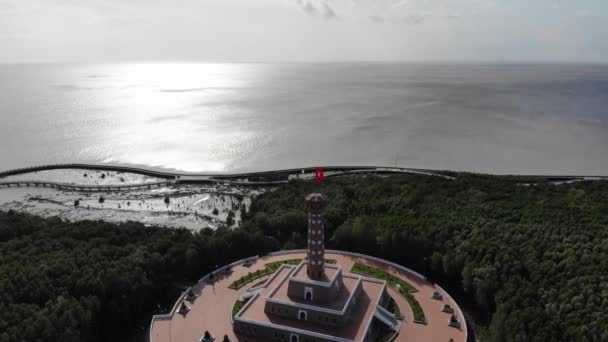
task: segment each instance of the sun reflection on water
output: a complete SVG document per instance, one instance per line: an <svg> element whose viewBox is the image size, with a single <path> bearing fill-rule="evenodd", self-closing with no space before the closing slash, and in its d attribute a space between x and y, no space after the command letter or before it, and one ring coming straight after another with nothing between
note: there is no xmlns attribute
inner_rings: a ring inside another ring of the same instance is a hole
<svg viewBox="0 0 608 342"><path fill-rule="evenodd" d="M138 164L179 169L187 172L206 171L224 171L229 163L245 151L239 151L234 146L241 146L254 135L243 123L248 111L230 102L239 96L240 91L249 87L251 78L258 77L255 70L245 65L231 64L159 63L127 64L109 66L107 72L111 77L112 86L105 90L97 100L111 105L101 124L94 128L99 131L94 135L102 137L103 141L89 141L87 150L83 148L84 158L99 156L100 152L106 151L106 162ZM109 150L107 144L113 144Z"/></svg>

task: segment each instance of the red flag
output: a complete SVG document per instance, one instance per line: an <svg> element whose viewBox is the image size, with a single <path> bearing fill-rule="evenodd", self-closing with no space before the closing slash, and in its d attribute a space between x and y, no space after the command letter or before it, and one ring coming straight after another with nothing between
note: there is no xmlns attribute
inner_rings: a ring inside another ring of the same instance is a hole
<svg viewBox="0 0 608 342"><path fill-rule="evenodd" d="M322 168L317 168L316 171L316 179L318 183L321 183L324 179L324 173Z"/></svg>

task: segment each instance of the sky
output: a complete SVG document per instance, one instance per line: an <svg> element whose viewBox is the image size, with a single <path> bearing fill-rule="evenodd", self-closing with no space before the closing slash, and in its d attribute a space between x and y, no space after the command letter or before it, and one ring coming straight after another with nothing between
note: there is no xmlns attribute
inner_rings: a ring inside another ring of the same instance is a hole
<svg viewBox="0 0 608 342"><path fill-rule="evenodd" d="M227 62L321 62L366 61L585 62L608 63L608 0L171 0L0 0L0 63L63 62L184 61Z"/></svg>

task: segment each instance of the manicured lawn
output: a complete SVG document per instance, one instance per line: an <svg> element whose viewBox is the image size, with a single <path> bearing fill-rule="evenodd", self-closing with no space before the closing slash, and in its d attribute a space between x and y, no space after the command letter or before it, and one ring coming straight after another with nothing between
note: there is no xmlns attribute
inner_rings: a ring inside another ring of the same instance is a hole
<svg viewBox="0 0 608 342"><path fill-rule="evenodd" d="M355 263L352 268L351 272L360 274L368 276L374 278L384 280L388 283L389 286L396 288L398 283L402 289L408 292L414 292L418 291L411 285L404 280L389 273L378 268L373 267L359 263Z"/></svg>
<svg viewBox="0 0 608 342"><path fill-rule="evenodd" d="M385 280L389 286L401 294L402 296L408 303L412 309L414 317L414 321L418 323L426 323L426 319L421 306L412 294L412 293L417 291L412 285L406 282L406 281L380 269L366 265L355 263L352 268L351 272L378 279ZM398 289L397 284L401 287Z"/></svg>
<svg viewBox="0 0 608 342"><path fill-rule="evenodd" d="M293 265L297 265L303 260L301 259L290 259L288 260L278 261L270 263L268 263L265 265L267 269L269 269L273 272L277 270L280 266L284 264Z"/></svg>
<svg viewBox="0 0 608 342"><path fill-rule="evenodd" d="M391 297L390 300L387 310L394 314L397 319L402 320L403 318L400 309L395 300Z"/></svg>
<svg viewBox="0 0 608 342"><path fill-rule="evenodd" d="M263 284L268 280L266 279L261 281L260 281L252 285L251 288L254 288L259 286Z"/></svg>
<svg viewBox="0 0 608 342"><path fill-rule="evenodd" d="M274 271L268 268L266 268L262 270L256 270L258 271L248 273L248 274L238 279L231 284L230 283L229 288L237 290L239 289L248 283L259 278L272 273Z"/></svg>
<svg viewBox="0 0 608 342"><path fill-rule="evenodd" d="M235 317L236 315L241 309L249 300L238 300L234 303L232 311L232 316Z"/></svg>
<svg viewBox="0 0 608 342"><path fill-rule="evenodd" d="M401 294L406 300L411 307L413 312L414 318L414 322L426 324L426 318L423 310L419 303L411 293L404 293L401 290Z"/></svg>

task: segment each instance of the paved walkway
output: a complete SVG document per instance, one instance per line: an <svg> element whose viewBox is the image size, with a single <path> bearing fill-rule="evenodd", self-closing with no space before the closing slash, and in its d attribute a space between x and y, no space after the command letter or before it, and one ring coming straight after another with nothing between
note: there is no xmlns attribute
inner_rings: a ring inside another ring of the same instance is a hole
<svg viewBox="0 0 608 342"><path fill-rule="evenodd" d="M258 281L254 281L238 290L228 289L229 284L250 272L264 269L266 263L278 261L305 257L305 253L296 252L288 254L258 258L249 268L242 265L233 267L233 274L219 277L214 284L200 284L192 288L198 297L192 304L186 301L191 310L184 316L176 312L169 320L154 320L151 326L151 342L191 342L198 341L206 329L220 342L225 334L233 341L240 341L232 331L231 317L233 304L244 292ZM451 337L456 342L465 342L466 333L463 328L457 329L448 326L449 314L440 311L445 303L455 306L444 296L443 300L437 300L431 299L433 292L437 291L433 284L402 271L392 266L361 257L330 253L326 253L326 258L336 260L345 271L349 271L355 262L382 268L389 272L406 280L418 290L414 295L422 307L426 316L427 324L421 324L413 323L413 313L407 302L395 291L389 288L389 292L399 306L404 317L396 342L426 341L448 342ZM464 319L458 311L456 315L461 323ZM246 338L250 342L255 342L250 338Z"/></svg>

